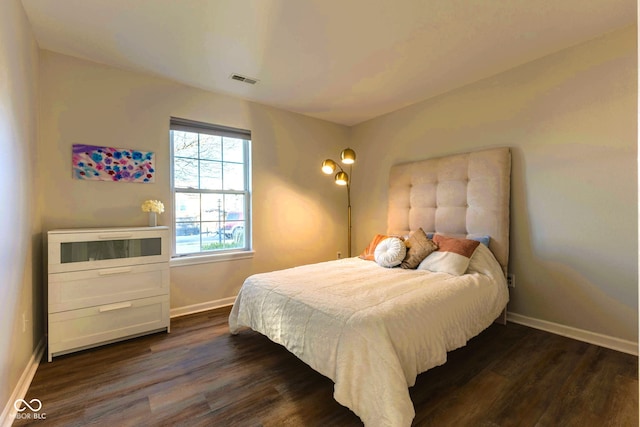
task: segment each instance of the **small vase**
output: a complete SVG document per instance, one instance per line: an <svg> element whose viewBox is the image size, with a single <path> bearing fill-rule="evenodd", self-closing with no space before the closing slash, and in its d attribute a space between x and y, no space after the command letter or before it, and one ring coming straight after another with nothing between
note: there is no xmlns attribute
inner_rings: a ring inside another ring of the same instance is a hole
<svg viewBox="0 0 640 427"><path fill-rule="evenodd" d="M149 227L156 227L157 225L157 213L153 212L149 212L148 223Z"/></svg>

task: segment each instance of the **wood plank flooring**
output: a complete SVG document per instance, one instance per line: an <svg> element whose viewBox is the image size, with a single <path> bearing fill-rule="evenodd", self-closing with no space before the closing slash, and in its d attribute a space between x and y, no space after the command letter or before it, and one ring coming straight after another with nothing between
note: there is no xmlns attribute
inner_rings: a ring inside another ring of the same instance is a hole
<svg viewBox="0 0 640 427"><path fill-rule="evenodd" d="M43 406L39 413L47 419L17 419L14 425L59 426L361 426L360 418L333 400L333 383L310 368L282 347L250 330L231 337L227 324L228 308L172 319L171 333L156 334L56 358L52 363L41 362L25 400L40 399ZM416 411L415 426L638 426L638 361L636 357L510 323L506 326L494 325L474 339L464 348L451 352L447 363L420 375L415 386L410 390Z"/></svg>

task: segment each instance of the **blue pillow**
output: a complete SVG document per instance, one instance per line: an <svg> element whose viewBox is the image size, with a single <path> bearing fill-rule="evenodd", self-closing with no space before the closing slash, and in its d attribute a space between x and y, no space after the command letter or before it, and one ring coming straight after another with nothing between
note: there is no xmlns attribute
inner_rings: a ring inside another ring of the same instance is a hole
<svg viewBox="0 0 640 427"><path fill-rule="evenodd" d="M490 236L486 235L488 236L473 236L475 237L468 236L467 239L472 240L478 241L479 242L487 247L489 247L490 240Z"/></svg>

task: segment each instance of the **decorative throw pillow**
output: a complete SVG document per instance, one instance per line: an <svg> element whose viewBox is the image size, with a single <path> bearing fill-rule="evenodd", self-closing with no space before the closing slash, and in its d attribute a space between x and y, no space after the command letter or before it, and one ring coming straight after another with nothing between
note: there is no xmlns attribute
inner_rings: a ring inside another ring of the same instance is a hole
<svg viewBox="0 0 640 427"><path fill-rule="evenodd" d="M384 267L394 267L400 265L406 254L406 248L403 241L399 238L395 237L391 237L383 240L379 243L375 249L374 255L376 263Z"/></svg>
<svg viewBox="0 0 640 427"><path fill-rule="evenodd" d="M358 257L365 260L375 261L375 249L380 242L391 236L380 234L376 234L369 244L365 249L361 255Z"/></svg>
<svg viewBox="0 0 640 427"><path fill-rule="evenodd" d="M437 245L433 240L429 239L422 228L419 228L404 242L407 249L405 257L400 266L405 269L416 269L423 260L430 254L438 249Z"/></svg>
<svg viewBox="0 0 640 427"><path fill-rule="evenodd" d="M418 267L419 270L428 270L436 272L443 272L458 276L464 274L468 267L471 256L480 244L478 241L468 239L447 237L436 234L433 239L438 246L438 250L432 253L423 260Z"/></svg>
<svg viewBox="0 0 640 427"><path fill-rule="evenodd" d="M491 237L487 235L480 235L478 236L467 236L467 239L474 240L478 241L484 245L484 246L489 247Z"/></svg>

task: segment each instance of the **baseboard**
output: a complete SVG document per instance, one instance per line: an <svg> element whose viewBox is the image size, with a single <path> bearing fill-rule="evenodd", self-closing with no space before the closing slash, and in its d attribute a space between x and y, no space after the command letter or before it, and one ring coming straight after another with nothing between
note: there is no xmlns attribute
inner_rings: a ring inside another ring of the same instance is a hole
<svg viewBox="0 0 640 427"><path fill-rule="evenodd" d="M210 301L182 307L172 308L170 311L170 317L173 318L201 312L232 305L235 302L236 296Z"/></svg>
<svg viewBox="0 0 640 427"><path fill-rule="evenodd" d="M618 351L633 355L638 357L638 343L617 338L551 322L525 316L515 313L507 312L507 319L508 321L574 339Z"/></svg>
<svg viewBox="0 0 640 427"><path fill-rule="evenodd" d="M24 399L27 393L31 383L44 354L45 348L45 340L43 336L39 342L34 351L17 384L13 392L5 406L0 417L0 426L5 427L10 427L14 422L17 412L13 404L19 399Z"/></svg>

